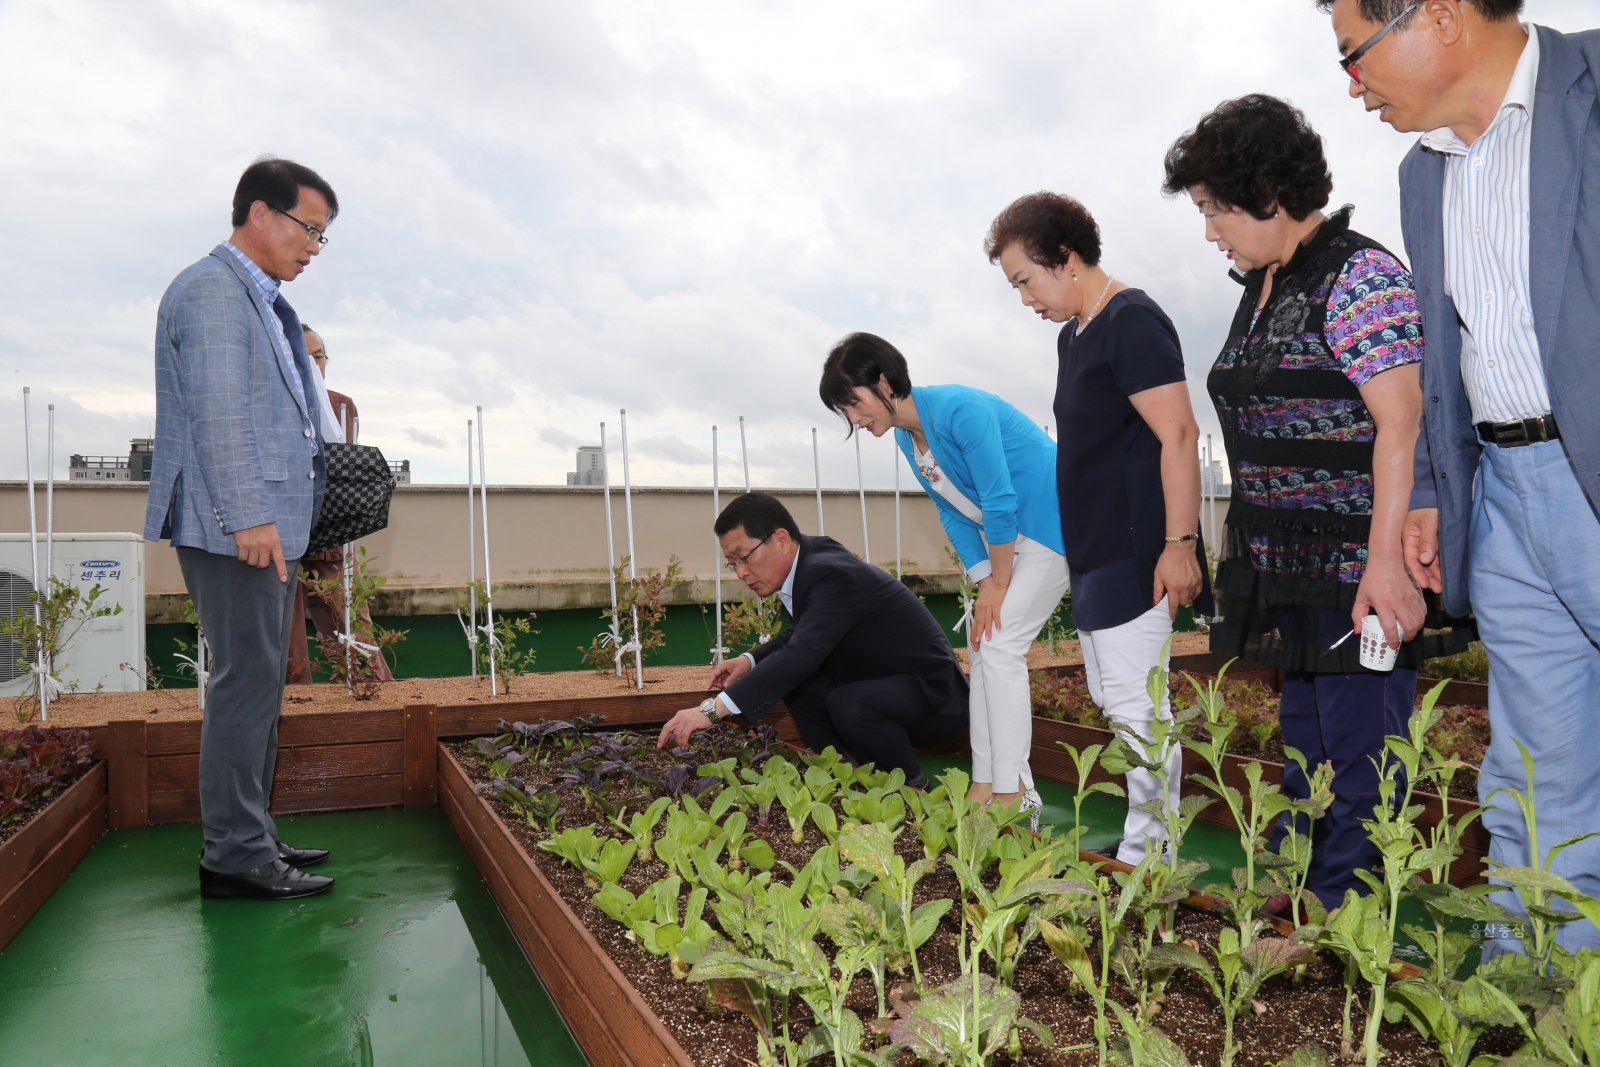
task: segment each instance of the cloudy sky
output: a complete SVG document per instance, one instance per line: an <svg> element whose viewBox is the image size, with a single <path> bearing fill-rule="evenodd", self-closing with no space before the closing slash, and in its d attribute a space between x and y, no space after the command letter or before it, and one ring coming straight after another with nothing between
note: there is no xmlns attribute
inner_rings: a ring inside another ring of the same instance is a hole
<svg viewBox="0 0 1600 1067"><path fill-rule="evenodd" d="M737 417L746 415L756 484L810 484L810 427L822 429L824 482L854 485L854 451L815 398L818 369L831 341L856 328L883 333L908 354L916 381L969 383L1001 393L1041 423L1051 423L1056 328L1027 314L980 248L988 222L1014 196L1044 187L1080 197L1102 223L1107 268L1160 301L1179 326L1193 382L1214 357L1237 293L1190 205L1158 195L1163 149L1218 100L1257 90L1283 95L1305 109L1326 141L1337 181L1334 203L1355 202L1357 227L1399 249L1395 169L1409 143L1348 100L1326 19L1306 0L1020 0L1007 4L942 2L514 0L0 0L0 403L0 478L21 476L20 387L57 406L60 453L118 453L153 425L152 341L157 303L170 278L227 236L228 201L241 168L268 151L313 165L337 188L343 207L326 250L286 295L328 341L332 382L362 406L364 440L411 462L417 481L462 480L465 421L484 405L493 482L560 483L577 447L627 407L635 477L646 484L708 484L710 425L723 427L725 473L738 466ZM1600 0L1528 0L1528 19L1570 31L1600 25ZM890 444L869 440L863 449L869 486L890 484Z"/></svg>

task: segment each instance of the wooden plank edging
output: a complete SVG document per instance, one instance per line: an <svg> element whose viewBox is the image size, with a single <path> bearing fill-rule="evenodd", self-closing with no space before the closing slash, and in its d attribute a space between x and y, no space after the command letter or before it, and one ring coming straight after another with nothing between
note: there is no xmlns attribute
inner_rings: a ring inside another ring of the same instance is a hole
<svg viewBox="0 0 1600 1067"><path fill-rule="evenodd" d="M473 792L469 777L443 744L437 746L439 798L447 816L592 1067L696 1067L680 1045L482 798Z"/></svg>
<svg viewBox="0 0 1600 1067"><path fill-rule="evenodd" d="M0 950L4 949L83 858L108 827L107 763L102 759L0 847Z"/></svg>

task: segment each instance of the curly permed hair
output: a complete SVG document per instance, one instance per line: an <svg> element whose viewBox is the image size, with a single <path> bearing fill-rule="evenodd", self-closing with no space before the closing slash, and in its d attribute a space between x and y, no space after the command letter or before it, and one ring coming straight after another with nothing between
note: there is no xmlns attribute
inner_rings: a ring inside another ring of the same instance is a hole
<svg viewBox="0 0 1600 1067"><path fill-rule="evenodd" d="M1076 253L1084 265L1092 267L1100 263L1101 243L1099 228L1093 217L1081 203L1064 195L1048 192L1039 192L1018 198L1005 208L993 222L985 241L985 252L992 263L997 263L1003 251L1012 244L1020 242L1029 259L1045 268L1058 269L1067 264L1070 253Z"/></svg>
<svg viewBox="0 0 1600 1067"><path fill-rule="evenodd" d="M1271 218L1276 204L1298 221L1328 204L1333 182L1323 150L1322 141L1300 110L1280 99L1261 93L1223 102L1171 146L1165 158L1164 195L1174 196L1196 186L1204 186L1220 205L1239 208L1259 219Z"/></svg>
<svg viewBox="0 0 1600 1067"><path fill-rule="evenodd" d="M1358 11L1365 20L1378 23L1385 23L1401 14L1411 4L1411 0L1358 0ZM1500 21L1520 15L1524 6L1524 0L1465 0L1474 5L1487 21ZM1313 0L1315 6L1324 13L1332 11L1335 0ZM1410 19L1402 21L1402 26L1408 23Z"/></svg>

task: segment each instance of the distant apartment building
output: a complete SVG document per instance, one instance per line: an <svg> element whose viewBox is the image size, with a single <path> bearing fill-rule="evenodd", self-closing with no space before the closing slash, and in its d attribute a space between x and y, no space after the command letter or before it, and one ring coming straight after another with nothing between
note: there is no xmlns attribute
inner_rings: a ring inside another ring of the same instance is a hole
<svg viewBox="0 0 1600 1067"><path fill-rule="evenodd" d="M146 482L150 480L153 455L153 439L131 439L128 456L89 456L74 454L69 457L69 480L86 483L119 481L124 482Z"/></svg>
<svg viewBox="0 0 1600 1067"><path fill-rule="evenodd" d="M576 470L567 474L567 486L599 486L605 484L604 453L600 446L583 446L578 449L576 455Z"/></svg>
<svg viewBox="0 0 1600 1067"><path fill-rule="evenodd" d="M411 476L409 460L389 461L389 466L397 485L411 485Z"/></svg>

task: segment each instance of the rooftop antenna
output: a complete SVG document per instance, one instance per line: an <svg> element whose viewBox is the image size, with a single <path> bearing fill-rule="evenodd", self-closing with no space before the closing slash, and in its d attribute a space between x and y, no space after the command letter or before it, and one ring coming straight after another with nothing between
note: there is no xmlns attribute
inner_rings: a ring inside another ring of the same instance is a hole
<svg viewBox="0 0 1600 1067"><path fill-rule="evenodd" d="M492 600L493 590L490 565L484 437L482 405L476 408L478 427L478 464L479 490L484 556L486 626L481 629L487 639L492 696L498 696L493 609Z"/></svg>
<svg viewBox="0 0 1600 1067"><path fill-rule="evenodd" d="M716 617L716 647L711 650L713 654L713 666L719 666L730 649L724 646L722 608L721 579L723 564L719 538L714 534L714 610ZM720 516L720 484L718 426L712 425L713 490L713 507L714 519Z"/></svg>
<svg viewBox="0 0 1600 1067"><path fill-rule="evenodd" d="M34 481L31 459L31 423L30 388L25 386L23 392L26 473L30 531L30 563L32 583L35 591L34 604L35 623L40 632L36 640L35 659L33 667L41 721L48 721L47 709L51 696L51 681L42 633L43 621L40 600L47 595L40 587L38 537Z"/></svg>
<svg viewBox="0 0 1600 1067"><path fill-rule="evenodd" d="M862 469L860 435L858 431L852 434L855 439L857 467L858 471L858 489L863 536L864 553L863 558L870 563L870 545L864 491L864 483Z"/></svg>
<svg viewBox="0 0 1600 1067"><path fill-rule="evenodd" d="M469 419L467 425L467 496L469 567L469 618L463 625L466 637L471 665L471 678L478 678L478 662L476 656L477 638L476 591L476 522L474 512L474 465L473 452L474 442L473 433L474 421Z"/></svg>
<svg viewBox="0 0 1600 1067"><path fill-rule="evenodd" d="M624 464L625 490L625 511L628 541L629 578L631 583L636 577L636 559L634 549L634 528L631 504L631 478L625 409L620 409L620 426ZM637 604L632 607L632 632L629 642L618 650L618 661L620 665L620 656L631 650L635 658L636 687L642 690L644 686L642 674L642 644L640 638Z"/></svg>
<svg viewBox="0 0 1600 1067"><path fill-rule="evenodd" d="M745 430L745 420L742 414L739 418L741 448L745 493L749 493L751 488Z"/></svg>
<svg viewBox="0 0 1600 1067"><path fill-rule="evenodd" d="M610 503L609 464L606 425L603 420L600 425L604 504L608 559L607 571L609 584L611 609L610 622L610 644L615 649L620 645L620 631L617 619L617 607L616 566L612 517ZM617 677L621 677L620 655L615 658L615 672Z"/></svg>
<svg viewBox="0 0 1600 1067"><path fill-rule="evenodd" d="M817 512L819 537L825 534L825 529L822 490L820 476L820 460L817 431L814 426L811 431L813 446Z"/></svg>

